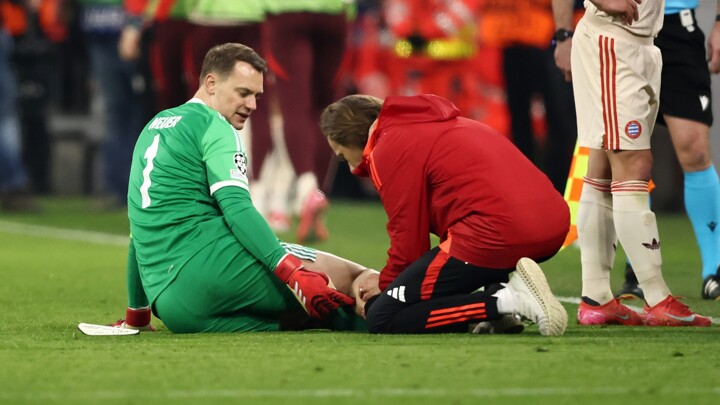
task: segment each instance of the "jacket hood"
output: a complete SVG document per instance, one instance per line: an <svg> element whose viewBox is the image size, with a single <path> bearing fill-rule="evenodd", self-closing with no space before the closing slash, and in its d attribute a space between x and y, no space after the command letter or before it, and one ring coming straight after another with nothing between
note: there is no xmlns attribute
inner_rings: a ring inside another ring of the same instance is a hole
<svg viewBox="0 0 720 405"><path fill-rule="evenodd" d="M383 126L391 125L397 121L404 123L440 122L453 119L459 115L459 109L451 102L441 97L431 94L425 94L416 96L388 96L384 102L380 115L379 126Z"/></svg>
<svg viewBox="0 0 720 405"><path fill-rule="evenodd" d="M426 94L415 96L390 96L386 98L377 121L370 129L370 133L360 164L351 172L355 175L365 177L371 175L370 168L370 156L384 130L396 125L402 125L414 123L435 122L442 122L456 118L459 114L459 109L448 100L432 94Z"/></svg>

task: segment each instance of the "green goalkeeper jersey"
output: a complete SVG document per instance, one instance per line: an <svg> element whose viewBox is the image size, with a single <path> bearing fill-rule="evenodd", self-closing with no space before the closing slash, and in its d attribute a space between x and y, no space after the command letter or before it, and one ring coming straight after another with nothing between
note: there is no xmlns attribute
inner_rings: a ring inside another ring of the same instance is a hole
<svg viewBox="0 0 720 405"><path fill-rule="evenodd" d="M252 206L249 198L247 171L248 164L245 149L239 133L217 112L198 99L194 99L178 107L162 111L147 124L138 138L133 155L128 194L128 215L143 287L151 302L174 279L185 263L199 251L213 243L230 246L238 240L248 254L248 260L259 261L270 271L286 252L262 218ZM224 208L235 213L230 217L222 212L216 194L226 195ZM231 198L234 203L233 208L242 205L242 214L228 208L227 203Z"/></svg>

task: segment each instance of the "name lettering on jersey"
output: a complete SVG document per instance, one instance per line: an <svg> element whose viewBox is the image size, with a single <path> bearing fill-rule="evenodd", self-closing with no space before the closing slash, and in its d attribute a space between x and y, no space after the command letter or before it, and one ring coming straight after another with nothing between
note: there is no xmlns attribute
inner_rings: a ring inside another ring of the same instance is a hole
<svg viewBox="0 0 720 405"><path fill-rule="evenodd" d="M155 118L148 128L149 129L160 129L171 128L175 126L182 118L182 116L173 116L169 117L159 117Z"/></svg>

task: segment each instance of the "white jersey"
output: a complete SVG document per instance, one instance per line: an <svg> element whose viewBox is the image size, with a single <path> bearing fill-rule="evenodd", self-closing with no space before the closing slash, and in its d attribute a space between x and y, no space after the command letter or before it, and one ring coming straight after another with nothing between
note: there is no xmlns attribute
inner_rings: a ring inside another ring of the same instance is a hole
<svg viewBox="0 0 720 405"><path fill-rule="evenodd" d="M585 17L612 24L630 32L631 34L643 37L656 37L663 25L663 17L665 0L644 0L638 5L639 19L630 25L626 24L619 19L599 10L590 0L585 0L584 5L586 9Z"/></svg>

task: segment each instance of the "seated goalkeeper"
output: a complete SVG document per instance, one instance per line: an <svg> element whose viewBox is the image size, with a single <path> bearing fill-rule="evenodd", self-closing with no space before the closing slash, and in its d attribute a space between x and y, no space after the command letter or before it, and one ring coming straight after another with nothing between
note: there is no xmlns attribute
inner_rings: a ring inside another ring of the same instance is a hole
<svg viewBox="0 0 720 405"><path fill-rule="evenodd" d="M352 298L328 286L326 274L304 270L301 258L313 259L318 252L295 245L281 245L263 218L252 205L248 187L246 150L238 132L256 108L258 99L263 92L263 75L266 70L266 62L250 48L240 44L228 43L211 48L204 58L200 79L200 86L193 99L178 107L162 111L147 124L139 136L134 150L128 190L128 213L132 237L128 267L129 304L127 324L137 327L149 326L151 308L170 330L177 333L262 331L281 329L281 319L304 309L311 318L320 319L331 315L341 306L354 304Z"/></svg>
<svg viewBox="0 0 720 405"><path fill-rule="evenodd" d="M387 262L379 277L380 295L362 294L358 298L365 302L368 329L374 333L434 333L467 331L470 324L487 321L500 322L514 314L536 323L542 335L562 335L567 325L567 313L553 295L537 262L550 258L559 250L569 229L569 208L548 178L527 159L509 140L486 125L459 116L459 110L448 100L432 95L406 97L392 96L383 101L371 96L350 95L328 106L321 115L321 129L338 159L347 161L354 175L369 176L378 192L388 217L387 229L390 239ZM440 246L430 247L430 233L440 237ZM501 283L508 283L506 288L496 288Z"/></svg>

